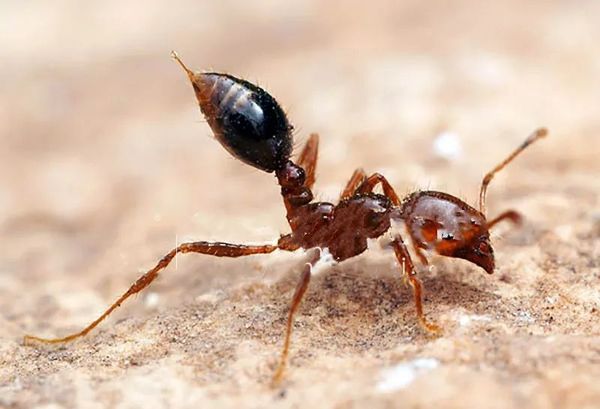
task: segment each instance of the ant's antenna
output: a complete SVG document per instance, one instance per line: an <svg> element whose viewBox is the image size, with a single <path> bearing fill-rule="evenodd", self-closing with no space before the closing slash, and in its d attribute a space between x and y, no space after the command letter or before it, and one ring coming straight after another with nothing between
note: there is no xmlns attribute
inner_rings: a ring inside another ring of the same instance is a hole
<svg viewBox="0 0 600 409"><path fill-rule="evenodd" d="M480 192L480 197L479 201L480 207L480 212L485 215L485 203L487 188L496 173L503 169L508 164L519 154L534 142L546 136L548 132L546 128L539 128L532 133L522 144L503 161L492 170L486 174L486 175L483 179Z"/></svg>

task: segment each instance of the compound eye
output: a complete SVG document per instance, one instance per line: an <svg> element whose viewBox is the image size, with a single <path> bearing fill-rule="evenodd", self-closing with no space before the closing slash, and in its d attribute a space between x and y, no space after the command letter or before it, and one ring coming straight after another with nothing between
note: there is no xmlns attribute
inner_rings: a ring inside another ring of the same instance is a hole
<svg viewBox="0 0 600 409"><path fill-rule="evenodd" d="M454 234L445 232L441 234L441 239L447 241L453 241L454 239Z"/></svg>

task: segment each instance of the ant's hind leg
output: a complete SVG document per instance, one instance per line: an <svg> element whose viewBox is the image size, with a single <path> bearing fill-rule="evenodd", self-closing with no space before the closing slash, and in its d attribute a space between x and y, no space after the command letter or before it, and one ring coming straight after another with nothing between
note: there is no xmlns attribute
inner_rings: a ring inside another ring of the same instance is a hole
<svg viewBox="0 0 600 409"><path fill-rule="evenodd" d="M305 265L300 279L296 287L292 300L288 314L286 326L286 333L283 347L278 365L272 380L272 386L274 387L278 385L282 379L287 362L295 313L296 313L299 307L310 282L312 266L319 258L321 254L317 254L310 262Z"/></svg>
<svg viewBox="0 0 600 409"><path fill-rule="evenodd" d="M488 229L492 228L496 224L504 220L508 220L517 225L522 224L522 215L518 212L514 210L507 210L502 213L493 219L489 222L487 224Z"/></svg>
<svg viewBox="0 0 600 409"><path fill-rule="evenodd" d="M306 173L306 178L305 185L308 189L312 189L316 178L316 168L318 156L319 139L319 135L313 132L310 136L298 159L298 165L304 169Z"/></svg>
<svg viewBox="0 0 600 409"><path fill-rule="evenodd" d="M397 259L402 269L403 273L408 280L412 287L418 320L422 327L429 332L435 334L441 334L441 329L438 325L428 322L424 316L422 302L422 285L416 274L412 260L408 251L401 238L397 237L391 244L394 250Z"/></svg>
<svg viewBox="0 0 600 409"><path fill-rule="evenodd" d="M348 199L352 197L355 193L357 189L367 178L365 171L361 168L357 168L352 175L346 186L340 196L340 201Z"/></svg>
<svg viewBox="0 0 600 409"><path fill-rule="evenodd" d="M150 270L142 276L115 302L98 318L79 332L60 338L52 338L50 339L27 335L24 338L24 344L28 344L32 342L37 342L51 344L68 342L84 336L92 330L106 318L129 297L145 289L157 277L159 272L166 267L178 253L197 253L211 255L219 257L238 257L256 254L265 254L273 252L279 246L271 245L242 245L217 242L210 242L201 241L197 242L184 243L172 250L161 259L154 268Z"/></svg>

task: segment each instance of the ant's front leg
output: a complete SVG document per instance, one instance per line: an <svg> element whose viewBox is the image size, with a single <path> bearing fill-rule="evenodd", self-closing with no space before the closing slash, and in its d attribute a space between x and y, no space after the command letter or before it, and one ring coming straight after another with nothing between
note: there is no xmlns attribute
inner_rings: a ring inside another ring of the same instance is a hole
<svg viewBox="0 0 600 409"><path fill-rule="evenodd" d="M306 173L305 187L312 190L316 177L316 168L318 156L319 139L319 135L313 132L310 136L298 159L298 165L303 168Z"/></svg>
<svg viewBox="0 0 600 409"><path fill-rule="evenodd" d="M422 302L422 285L416 274L413 262L407 249L401 238L398 236L391 244L394 250L397 259L402 269L403 273L408 280L412 287L418 320L422 327L429 332L435 334L439 334L442 332L440 327L438 325L428 322L424 316Z"/></svg>
<svg viewBox="0 0 600 409"><path fill-rule="evenodd" d="M154 268L150 270L142 276L115 302L98 318L79 332L60 338L44 338L28 335L24 336L24 344L26 345L32 342L37 342L51 344L68 342L84 336L92 330L106 318L129 297L145 289L157 277L159 272L166 267L178 253L197 253L210 255L220 257L239 257L257 254L268 254L281 247L274 245L244 245L215 242L210 242L200 241L196 242L184 243L172 250L161 259Z"/></svg>

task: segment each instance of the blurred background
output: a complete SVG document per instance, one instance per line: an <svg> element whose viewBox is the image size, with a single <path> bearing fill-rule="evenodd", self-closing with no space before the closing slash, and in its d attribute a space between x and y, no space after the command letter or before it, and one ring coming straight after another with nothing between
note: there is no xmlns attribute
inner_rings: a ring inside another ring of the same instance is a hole
<svg viewBox="0 0 600 409"><path fill-rule="evenodd" d="M505 2L482 5L462 0L427 6L418 1L360 2L275 1L243 2L225 1L141 2L8 1L0 4L1 97L0 102L0 224L3 238L12 244L2 257L16 262L10 269L49 269L52 262L65 264L53 268L75 271L93 263L91 256L109 252L123 254L149 244L172 243L175 235L238 240L253 236L270 238L286 229L278 191L270 177L236 162L213 140L199 112L185 76L168 56L174 48L192 68L232 73L264 86L281 102L297 130L296 143L300 146L310 132L320 132L322 139L318 192L322 199L333 200L355 167L383 171L401 193L419 187L446 189L473 202L481 175L537 126L548 126L554 137L526 157L538 173L557 165L590 172L598 157L600 75L599 4L593 1L559 2ZM525 176L514 164L506 188L514 189ZM80 247L69 255L55 250L59 244ZM127 270L126 265L117 264L117 271ZM492 186L492 196L501 188Z"/></svg>
<svg viewBox="0 0 600 409"><path fill-rule="evenodd" d="M232 159L213 138L200 114L186 76L168 55L174 49L192 69L226 72L259 84L279 100L296 129L296 145L301 146L311 131L322 134L316 194L319 199L334 201L355 167L384 173L401 194L419 188L443 189L475 204L481 177L538 126L547 126L552 136L529 151L491 185L489 203L492 214L512 205L523 209L528 219L542 229L560 226L569 240L569 223L577 217L600 231L600 160L600 2L591 0L474 2L364 1L85 1L0 1L0 241L0 331L14 341L26 330L50 334L85 323L178 241L196 239L247 242L271 241L287 231L279 190L273 178ZM164 305L177 305L209 288L228 285L237 275L230 267L251 268L258 277L267 260L213 262L205 259L187 261L154 287ZM192 272L209 264L215 276L202 277ZM132 307L120 317L134 314Z"/></svg>

